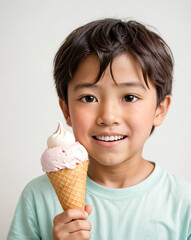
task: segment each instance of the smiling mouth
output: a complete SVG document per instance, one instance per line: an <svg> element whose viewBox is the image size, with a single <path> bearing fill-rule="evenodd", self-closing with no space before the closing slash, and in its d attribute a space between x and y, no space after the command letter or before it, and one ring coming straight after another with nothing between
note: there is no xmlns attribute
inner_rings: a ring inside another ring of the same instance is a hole
<svg viewBox="0 0 191 240"><path fill-rule="evenodd" d="M112 142L122 140L126 138L128 136L93 136L94 139L99 141L108 142Z"/></svg>

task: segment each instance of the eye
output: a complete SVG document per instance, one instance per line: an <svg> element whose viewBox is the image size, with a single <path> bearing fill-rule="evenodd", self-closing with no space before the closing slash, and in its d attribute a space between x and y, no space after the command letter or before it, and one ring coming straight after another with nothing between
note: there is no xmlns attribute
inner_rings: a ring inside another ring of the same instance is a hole
<svg viewBox="0 0 191 240"><path fill-rule="evenodd" d="M97 100L94 96L90 95L89 95L82 97L80 100L83 102L97 102Z"/></svg>
<svg viewBox="0 0 191 240"><path fill-rule="evenodd" d="M124 97L124 101L127 102L133 102L137 100L138 98L133 95L127 95Z"/></svg>

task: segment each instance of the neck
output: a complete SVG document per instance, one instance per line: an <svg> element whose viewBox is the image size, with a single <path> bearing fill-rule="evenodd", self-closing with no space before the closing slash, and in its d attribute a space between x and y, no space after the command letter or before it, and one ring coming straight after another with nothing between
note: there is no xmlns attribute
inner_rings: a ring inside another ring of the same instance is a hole
<svg viewBox="0 0 191 240"><path fill-rule="evenodd" d="M88 175L91 179L97 183L106 187L113 188L126 188L137 184L141 182L147 178L152 172L154 168L154 164L142 158L138 160L129 160L118 165L112 166L106 166L101 164L95 160L90 158L88 170Z"/></svg>

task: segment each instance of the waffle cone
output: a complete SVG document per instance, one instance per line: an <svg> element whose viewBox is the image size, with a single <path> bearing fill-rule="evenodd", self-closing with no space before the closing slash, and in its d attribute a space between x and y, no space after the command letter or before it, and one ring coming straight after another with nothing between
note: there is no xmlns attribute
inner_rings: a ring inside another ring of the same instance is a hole
<svg viewBox="0 0 191 240"><path fill-rule="evenodd" d="M56 193L62 207L64 211L65 210L77 208L78 209L84 209L85 203L85 197L86 181L88 164L88 160L78 165L73 169L62 169L56 172L52 172L46 173Z"/></svg>

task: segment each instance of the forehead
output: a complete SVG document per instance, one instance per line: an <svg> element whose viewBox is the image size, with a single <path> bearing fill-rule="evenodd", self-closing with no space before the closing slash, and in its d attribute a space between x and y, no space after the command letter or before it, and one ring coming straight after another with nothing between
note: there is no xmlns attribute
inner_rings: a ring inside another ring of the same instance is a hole
<svg viewBox="0 0 191 240"><path fill-rule="evenodd" d="M142 84L142 85L146 87L146 85L143 77L142 70L140 63L135 59L135 57L129 54L125 53L124 53L114 58L114 59L111 66L111 62L103 73L102 77L96 83L96 84L100 84L102 78L108 78L112 79L114 84L116 85L128 81L137 83L138 82ZM98 75L100 70L100 63L99 59L96 55L92 54L85 58L79 65L69 85L72 84L86 83L95 84Z"/></svg>
<svg viewBox="0 0 191 240"><path fill-rule="evenodd" d="M94 82L99 72L100 68L100 64L99 59L96 55L93 54L88 56L83 60L82 60L78 66L78 67L72 79L72 81L77 80L82 80L82 81L88 77L92 78L92 82Z"/></svg>

